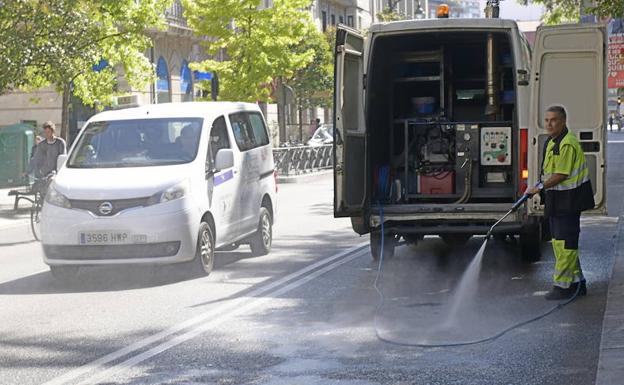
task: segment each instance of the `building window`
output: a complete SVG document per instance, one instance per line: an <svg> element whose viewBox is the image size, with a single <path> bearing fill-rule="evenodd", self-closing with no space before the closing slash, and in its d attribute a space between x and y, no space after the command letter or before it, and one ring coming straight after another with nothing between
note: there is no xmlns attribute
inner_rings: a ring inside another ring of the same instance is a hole
<svg viewBox="0 0 624 385"><path fill-rule="evenodd" d="M331 18L331 25L334 26L336 25L336 21L335 16L333 13L330 18Z"/></svg>
<svg viewBox="0 0 624 385"><path fill-rule="evenodd" d="M321 18L322 22L322 30L324 33L327 29L327 15L326 11L323 11L321 12L322 16Z"/></svg>
<svg viewBox="0 0 624 385"><path fill-rule="evenodd" d="M339 22L340 24L344 24L344 18L341 14L339 17Z"/></svg>
<svg viewBox="0 0 624 385"><path fill-rule="evenodd" d="M354 21L353 16L347 16L347 25L350 27L354 27L353 22Z"/></svg>
<svg viewBox="0 0 624 385"><path fill-rule="evenodd" d="M193 86L191 72L187 61L183 60L181 67L180 74L180 84L181 98L182 102L193 101Z"/></svg>
<svg viewBox="0 0 624 385"><path fill-rule="evenodd" d="M170 86L169 73L167 64L164 58L162 56L158 59L156 71L157 77L157 96L156 103L166 103L171 102Z"/></svg>

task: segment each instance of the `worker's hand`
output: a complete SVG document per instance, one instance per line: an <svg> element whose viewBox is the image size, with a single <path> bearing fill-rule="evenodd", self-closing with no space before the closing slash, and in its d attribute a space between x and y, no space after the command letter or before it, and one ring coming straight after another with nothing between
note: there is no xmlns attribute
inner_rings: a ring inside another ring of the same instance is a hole
<svg viewBox="0 0 624 385"><path fill-rule="evenodd" d="M536 194L541 190L536 187L528 187L525 191L524 195L525 194L531 196L535 195Z"/></svg>

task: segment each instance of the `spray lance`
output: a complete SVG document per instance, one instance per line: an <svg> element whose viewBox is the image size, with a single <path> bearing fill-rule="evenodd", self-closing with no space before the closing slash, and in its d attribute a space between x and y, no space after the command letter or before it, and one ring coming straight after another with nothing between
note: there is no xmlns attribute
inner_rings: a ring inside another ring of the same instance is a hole
<svg viewBox="0 0 624 385"><path fill-rule="evenodd" d="M486 241L488 240L491 235L491 234L495 227L511 214L517 211L532 195L526 193L516 201L508 212L495 223L494 224L490 229L486 235ZM539 182L536 186L537 187L543 182Z"/></svg>

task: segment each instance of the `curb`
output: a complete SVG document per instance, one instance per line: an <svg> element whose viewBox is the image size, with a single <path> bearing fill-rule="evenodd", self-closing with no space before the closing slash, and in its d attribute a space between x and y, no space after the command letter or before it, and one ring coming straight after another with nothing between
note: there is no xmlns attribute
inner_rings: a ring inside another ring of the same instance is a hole
<svg viewBox="0 0 624 385"><path fill-rule="evenodd" d="M624 335L624 237L622 234L624 227L622 223L624 217L620 217L617 230L615 245L615 259L611 277L609 281L606 305L603 321L595 385L614 385L621 384L624 376Z"/></svg>
<svg viewBox="0 0 624 385"><path fill-rule="evenodd" d="M17 220L6 221L10 223L2 224L0 224L0 230L2 230L14 228L29 224L30 219L15 219Z"/></svg>
<svg viewBox="0 0 624 385"><path fill-rule="evenodd" d="M293 176L277 176L277 184L290 183L305 183L322 179L328 176L333 174L333 170L326 170L328 171L323 171Z"/></svg>

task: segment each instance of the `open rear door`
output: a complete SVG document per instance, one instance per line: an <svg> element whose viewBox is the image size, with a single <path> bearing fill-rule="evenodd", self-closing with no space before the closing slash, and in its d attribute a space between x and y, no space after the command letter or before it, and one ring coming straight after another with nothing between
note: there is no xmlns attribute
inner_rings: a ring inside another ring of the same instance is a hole
<svg viewBox="0 0 624 385"><path fill-rule="evenodd" d="M566 108L568 129L575 134L584 150L593 188L596 206L592 213L606 214L606 91L605 28L595 24L578 24L540 27L537 31L532 61L529 136L531 138L529 148L529 184L534 185L538 180L541 168L543 146L547 136L544 126L545 111L550 106L556 104L562 105ZM543 212L543 208L537 196L532 199L529 209L531 214L539 214Z"/></svg>
<svg viewBox="0 0 624 385"><path fill-rule="evenodd" d="M340 25L337 30L334 83L334 215L338 217L361 216L366 196L366 170L367 166L366 135L364 119L363 95L364 91L363 83L364 67L363 55L364 51L364 39L357 31Z"/></svg>

